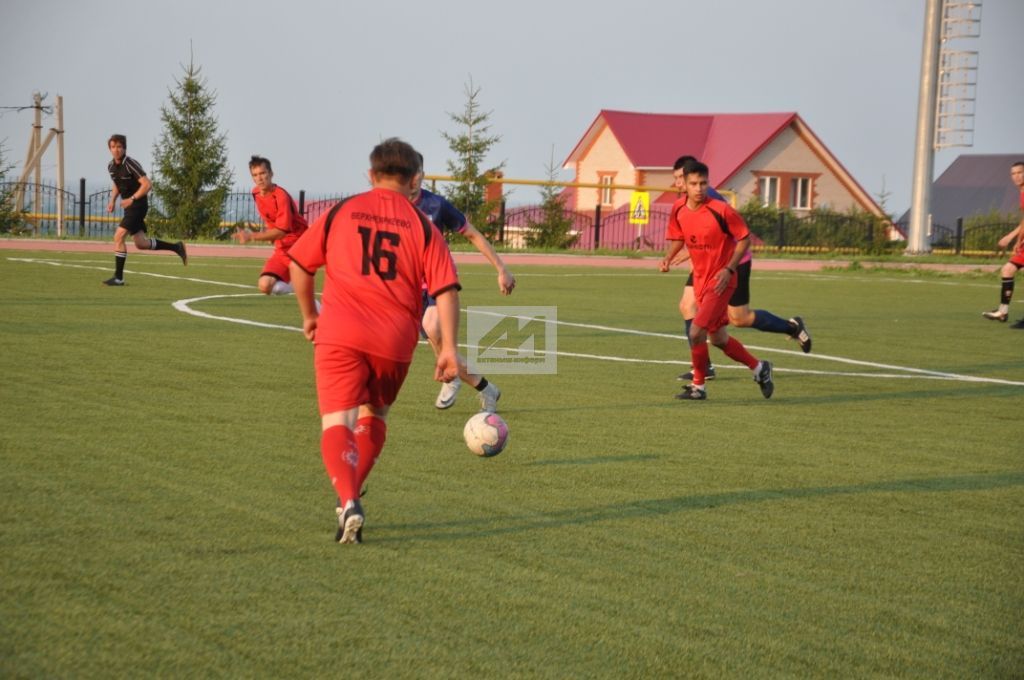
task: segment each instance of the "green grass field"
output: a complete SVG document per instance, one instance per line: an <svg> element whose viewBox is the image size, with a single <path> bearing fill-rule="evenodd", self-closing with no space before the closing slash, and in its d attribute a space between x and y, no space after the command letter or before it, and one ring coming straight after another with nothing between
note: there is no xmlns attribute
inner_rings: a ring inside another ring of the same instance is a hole
<svg viewBox="0 0 1024 680"><path fill-rule="evenodd" d="M979 317L997 298L998 278L867 271L753 274L754 306L807 319L816 351L805 357L784 337L740 329L735 336L776 366L776 395L766 402L746 371L712 350L719 372L704 403L673 400L686 358L676 306L683 276L639 269L519 268L516 294L503 300L488 268L463 267L463 305L557 305L559 358L557 375L493 375L513 438L504 454L483 460L467 452L460 434L477 401L465 387L452 410L437 412L430 351L422 345L390 421L388 444L368 483L364 545L337 546L333 495L320 461L311 346L301 337L294 299L254 296L259 260L194 259L186 270L174 258L130 255L127 288L104 289L113 258L105 255L0 251L0 335L3 367L0 497L0 675L7 677L262 677L473 678L836 677L1004 678L1024 676L1024 333ZM206 318L178 311L171 303L210 296L187 304ZM252 326L210 317L256 321L285 328Z"/></svg>

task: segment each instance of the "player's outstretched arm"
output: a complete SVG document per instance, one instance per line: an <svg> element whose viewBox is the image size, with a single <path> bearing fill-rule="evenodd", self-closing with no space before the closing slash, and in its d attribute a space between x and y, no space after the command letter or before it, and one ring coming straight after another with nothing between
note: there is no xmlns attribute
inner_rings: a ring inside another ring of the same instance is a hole
<svg viewBox="0 0 1024 680"><path fill-rule="evenodd" d="M1014 239L1021 235L1024 230L1024 219L1018 226L1003 237L998 242L999 247L1004 249L1010 246Z"/></svg>
<svg viewBox="0 0 1024 680"><path fill-rule="evenodd" d="M459 365L457 350L458 327L459 321L459 294L455 288L451 288L439 294L436 299L436 304L441 334L440 345L437 355L435 367L435 380L446 382L453 380L458 375Z"/></svg>
<svg viewBox="0 0 1024 680"><path fill-rule="evenodd" d="M517 284L515 279L489 241L472 224L468 222L464 225L463 234L474 246L480 253L484 255L496 270L498 274L498 286L502 295L509 295Z"/></svg>
<svg viewBox="0 0 1024 680"><path fill-rule="evenodd" d="M247 238L244 242L253 241L272 242L283 238L288 234L285 231L275 227L276 228L269 228L248 234Z"/></svg>
<svg viewBox="0 0 1024 680"><path fill-rule="evenodd" d="M674 264L676 256L684 246L684 242L680 240L671 240L669 243L669 247L665 256L659 265L659 270L664 273L669 271L672 264Z"/></svg>
<svg viewBox="0 0 1024 680"><path fill-rule="evenodd" d="M291 284L303 318L303 332L306 338L311 342L315 340L318 317L314 299L315 276L307 272L294 261L290 263Z"/></svg>

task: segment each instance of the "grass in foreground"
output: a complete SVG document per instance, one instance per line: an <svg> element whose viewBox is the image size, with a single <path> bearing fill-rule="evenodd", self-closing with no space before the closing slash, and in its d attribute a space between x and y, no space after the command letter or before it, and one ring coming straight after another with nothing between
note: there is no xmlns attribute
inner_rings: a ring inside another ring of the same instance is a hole
<svg viewBox="0 0 1024 680"><path fill-rule="evenodd" d="M679 276L580 268L523 268L514 297L502 300L485 268L463 267L464 304L557 305L560 322L558 350L634 361L561 356L556 376L491 376L503 388L502 411L512 430L511 446L496 459L476 459L461 444L461 426L476 408L467 388L449 413L435 411L428 350L421 348L391 420L388 445L369 483L365 545L335 546L332 494L320 464L310 348L299 333L188 316L170 306L178 299L247 294L258 273L258 262L196 259L185 271L170 258L133 256L128 268L200 281L131 276L125 289L103 289L108 257L18 253L80 268L0 258L4 388L0 496L0 670L15 676L207 675L306 676L349 673L372 677L707 677L798 676L1014 677L1023 666L1024 465L1016 436L1024 394L1024 361L1017 332L979 318L993 296L992 281L835 272L813 275L754 272L754 306L807 318L816 352L806 357L782 338L741 329L735 335L778 367L776 397L764 401L745 369L734 369L713 349L720 372L703 404L673 401L683 341L650 334L678 334ZM190 304L206 314L297 327L293 299L217 297Z"/></svg>

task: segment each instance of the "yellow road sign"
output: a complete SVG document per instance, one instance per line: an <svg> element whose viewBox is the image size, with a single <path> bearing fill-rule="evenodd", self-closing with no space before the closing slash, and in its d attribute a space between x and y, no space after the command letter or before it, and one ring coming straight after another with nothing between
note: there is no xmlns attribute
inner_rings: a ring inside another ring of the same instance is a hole
<svg viewBox="0 0 1024 680"><path fill-rule="evenodd" d="M650 207L650 196L649 192L641 191L632 191L630 198L630 218L629 220L631 224L647 224L649 221Z"/></svg>

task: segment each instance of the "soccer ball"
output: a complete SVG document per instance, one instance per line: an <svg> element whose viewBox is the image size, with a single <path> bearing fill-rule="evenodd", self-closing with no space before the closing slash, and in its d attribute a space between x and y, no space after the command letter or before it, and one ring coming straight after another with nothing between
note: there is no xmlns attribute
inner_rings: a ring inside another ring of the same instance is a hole
<svg viewBox="0 0 1024 680"><path fill-rule="evenodd" d="M471 417L466 423L464 429L464 439L471 452L483 457L489 457L497 455L506 447L509 437L508 427L504 420L496 413L480 412Z"/></svg>

